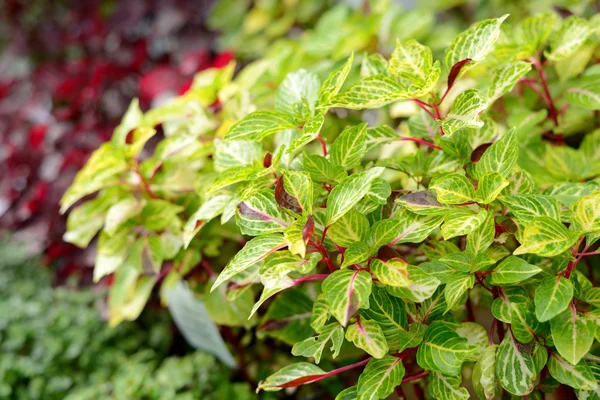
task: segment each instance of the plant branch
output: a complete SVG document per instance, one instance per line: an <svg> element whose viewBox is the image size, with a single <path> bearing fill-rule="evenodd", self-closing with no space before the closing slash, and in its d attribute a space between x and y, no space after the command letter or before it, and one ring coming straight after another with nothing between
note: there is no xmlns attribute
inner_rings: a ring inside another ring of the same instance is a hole
<svg viewBox="0 0 600 400"><path fill-rule="evenodd" d="M353 364L333 370L324 374L316 375L311 375L299 378L283 384L278 387L284 388L294 387L319 381L355 368L357 368L365 365L372 359L370 357L366 359Z"/></svg>
<svg viewBox="0 0 600 400"><path fill-rule="evenodd" d="M411 141L420 144L422 144L433 149L442 150L442 148L432 143L422 139L410 137L404 137L399 140L404 141Z"/></svg>
<svg viewBox="0 0 600 400"><path fill-rule="evenodd" d="M532 64L536 70L539 76L541 85L546 97L548 107L549 111L549 117L553 122L555 126L559 126L558 120L558 116L555 105L549 90L546 74L538 58L532 58Z"/></svg>
<svg viewBox="0 0 600 400"><path fill-rule="evenodd" d="M406 383L422 379L426 377L429 373L429 371L425 370L423 370L418 373L404 377L402 380L402 383Z"/></svg>
<svg viewBox="0 0 600 400"><path fill-rule="evenodd" d="M329 275L330 274L313 274L315 275L310 275L294 280L293 283L295 285L308 281L315 281L322 280L326 279Z"/></svg>
<svg viewBox="0 0 600 400"><path fill-rule="evenodd" d="M327 147L326 143L323 138L319 135L316 136L316 137L319 141L320 142L324 158L325 157L326 157L328 153L327 152Z"/></svg>
<svg viewBox="0 0 600 400"><path fill-rule="evenodd" d="M321 253L323 257L321 261L325 262L328 266L330 272L335 272L336 269L331 260L328 252L324 247L322 244L309 240L308 244L313 246Z"/></svg>

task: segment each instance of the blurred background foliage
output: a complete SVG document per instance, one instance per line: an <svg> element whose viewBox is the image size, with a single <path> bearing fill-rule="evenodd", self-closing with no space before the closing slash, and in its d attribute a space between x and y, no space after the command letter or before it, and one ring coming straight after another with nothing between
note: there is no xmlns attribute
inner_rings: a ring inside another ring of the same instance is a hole
<svg viewBox="0 0 600 400"><path fill-rule="evenodd" d="M194 351L177 338L168 314L149 309L137 321L123 323L115 328L109 328L102 316L104 291L89 288L78 290L70 284L60 287L52 287L50 273L40 265L39 260L28 258L23 249L0 241L0 290L3 294L0 301L0 398L33 399L68 399L73 400L110 398L115 399L246 399L255 398L248 383L230 383L231 371L208 354Z"/></svg>

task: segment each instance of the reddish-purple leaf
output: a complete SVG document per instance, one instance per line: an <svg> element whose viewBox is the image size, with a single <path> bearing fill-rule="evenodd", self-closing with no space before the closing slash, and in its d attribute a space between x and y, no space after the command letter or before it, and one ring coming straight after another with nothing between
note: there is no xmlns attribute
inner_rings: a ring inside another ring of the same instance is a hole
<svg viewBox="0 0 600 400"><path fill-rule="evenodd" d="M279 177L276 182L275 189L275 198L280 207L290 210L298 214L301 214L303 210L300 204L297 199L289 194L285 189L283 183L283 177Z"/></svg>
<svg viewBox="0 0 600 400"><path fill-rule="evenodd" d="M314 232L314 220L312 216L313 215L309 215L306 223L302 230L302 235L304 243L307 244L311 237L313 236Z"/></svg>
<svg viewBox="0 0 600 400"><path fill-rule="evenodd" d="M453 66L450 71L448 77L448 81L447 85L448 87L446 91L447 93L452 88L455 82L455 81L463 67L467 64L472 61L469 57L466 59L462 60L453 65Z"/></svg>

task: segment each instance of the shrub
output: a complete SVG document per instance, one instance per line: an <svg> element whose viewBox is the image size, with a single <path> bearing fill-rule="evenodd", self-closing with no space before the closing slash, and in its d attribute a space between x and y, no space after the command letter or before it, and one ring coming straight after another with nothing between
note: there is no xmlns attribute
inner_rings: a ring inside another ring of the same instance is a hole
<svg viewBox="0 0 600 400"><path fill-rule="evenodd" d="M470 386L480 399L498 396L540 396L547 391L573 389L581 399L597 396L600 373L597 337L600 306L594 261L600 229L598 95L596 58L598 17L565 16L547 12L511 21L505 16L478 21L454 38L441 53L412 39L401 40L390 55L373 52L341 58L334 48L303 61L303 46L319 37L317 31L249 65L232 78L234 66L200 73L188 93L169 104L143 113L134 101L112 138L93 155L62 200L63 212L89 193L100 192L96 198L79 205L70 213L68 238L83 247L100 231L95 279L115 273L109 301L112 322L136 318L157 281L165 288L183 277L204 286L208 311L219 324L251 327L260 322L258 330L292 345L291 353L314 361L287 364L257 386L267 392L293 388L361 368L360 378L346 383L337 399L380 399L406 390L440 399L468 399ZM160 123L167 135L151 158L139 159L139 153ZM316 365L339 357L356 361L328 371ZM253 289L259 282L264 289L256 302ZM285 76L275 92L271 83ZM307 69L293 70L305 61Z"/></svg>
<svg viewBox="0 0 600 400"><path fill-rule="evenodd" d="M50 285L50 276L35 262L26 260L18 254L19 250L1 244L0 275L0 290L3 294L0 304L0 396L4 399L101 399L105 398L124 399L196 399L251 398L248 384L230 383L229 372L210 355L200 352L194 352L181 357L168 355L172 337L169 321L165 314L147 313L136 323L122 324L110 330L100 316L98 308L101 293L95 293L89 290L77 291L67 287L53 289Z"/></svg>

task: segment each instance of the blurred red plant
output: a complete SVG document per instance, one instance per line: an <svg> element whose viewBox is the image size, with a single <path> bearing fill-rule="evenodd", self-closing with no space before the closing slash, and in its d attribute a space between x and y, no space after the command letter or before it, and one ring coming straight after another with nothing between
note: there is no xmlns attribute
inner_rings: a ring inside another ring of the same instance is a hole
<svg viewBox="0 0 600 400"><path fill-rule="evenodd" d="M143 109L189 89L194 72L210 67L222 67L232 59L232 53L211 54L212 35L205 30L202 23L208 10L208 2L149 0L145 1L109 3L97 0L82 3L73 0L62 2L35 1L26 7L17 1L8 1L4 6L9 39L0 58L0 162L3 166L0 176L0 230L10 231L13 237L26 243L32 252L44 252L46 263L55 267L59 282L75 271L89 278L92 253L61 241L65 226L65 217L59 215L58 201L92 151L109 138L133 97L139 97Z"/></svg>

